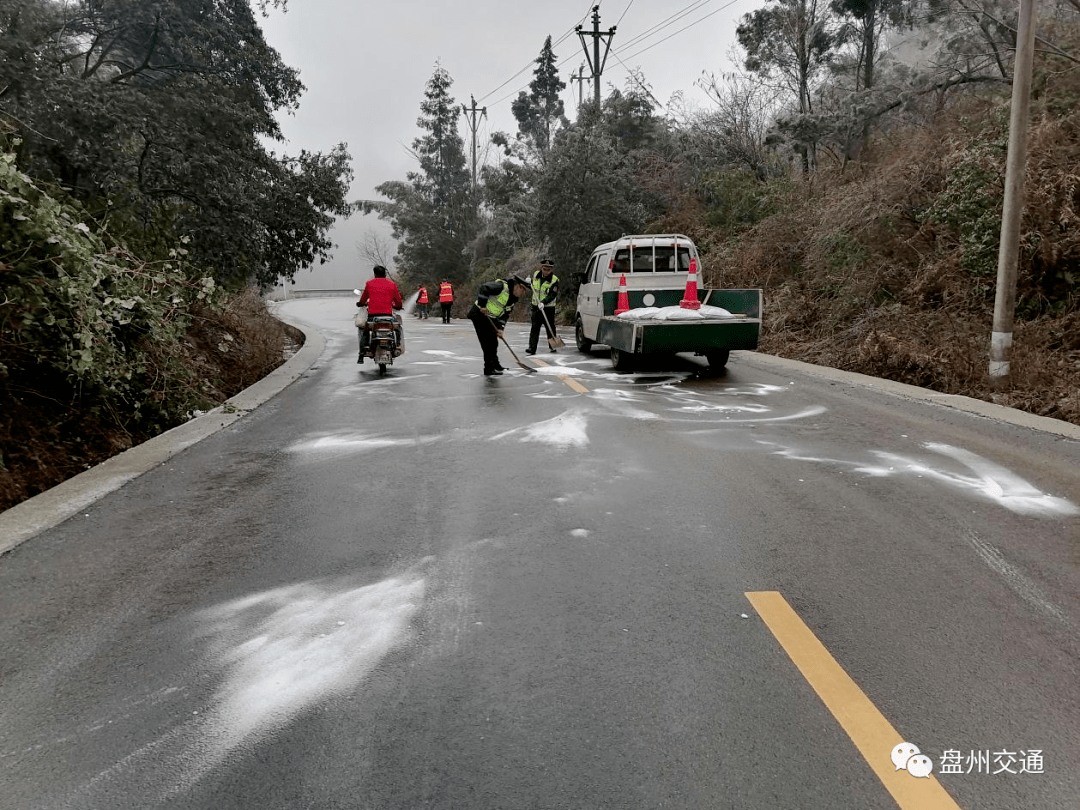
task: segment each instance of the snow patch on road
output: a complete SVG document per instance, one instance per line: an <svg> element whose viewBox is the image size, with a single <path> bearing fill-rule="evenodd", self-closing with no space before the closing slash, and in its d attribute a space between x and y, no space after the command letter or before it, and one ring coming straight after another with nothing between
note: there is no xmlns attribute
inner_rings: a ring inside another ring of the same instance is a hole
<svg viewBox="0 0 1080 810"><path fill-rule="evenodd" d="M523 428L516 428L491 437L492 442L515 435L523 442L540 442L564 448L572 446L584 447L588 445L587 420L584 414L579 411L570 411L543 422L535 423Z"/></svg>
<svg viewBox="0 0 1080 810"><path fill-rule="evenodd" d="M288 452L305 453L360 452L402 446L410 446L434 442L438 437L418 437L400 438L375 436L364 434L347 434L326 436L302 441L288 447Z"/></svg>
<svg viewBox="0 0 1080 810"><path fill-rule="evenodd" d="M226 673L218 694L219 712L227 727L222 729L226 743L232 746L251 734L280 727L329 693L357 685L392 648L409 638L411 622L423 602L424 580L417 577L395 577L370 585L342 589L342 585L303 582L240 598L203 612L200 618L206 633L214 639L216 662Z"/></svg>
<svg viewBox="0 0 1080 810"><path fill-rule="evenodd" d="M417 574L406 574L363 586L343 581L301 582L240 598L198 613L198 636L209 640L209 669L221 671L220 685L209 706L191 712L176 725L140 747L78 788L61 806L75 810L117 806L157 807L187 792L226 760L231 751L271 734L334 693L347 693L361 683L391 650L413 639L412 622L424 603L425 580Z"/></svg>
<svg viewBox="0 0 1080 810"><path fill-rule="evenodd" d="M535 368L541 374L564 376L574 376L589 373L584 370L568 365L543 365Z"/></svg>
<svg viewBox="0 0 1080 810"><path fill-rule="evenodd" d="M1043 492L1026 480L1007 469L972 452L946 444L927 442L922 446L930 451L957 461L969 470L970 474L946 470L929 460L883 451L870 451L882 463L870 464L859 461L807 455L792 448L782 448L775 453L793 460L813 462L852 467L854 471L868 476L881 478L904 474L912 474L940 482L984 497L1015 513L1027 515L1068 517L1080 515L1080 507L1066 499Z"/></svg>
<svg viewBox="0 0 1080 810"><path fill-rule="evenodd" d="M874 454L897 465L904 465L907 469L956 487L969 489L1019 514L1052 516L1074 516L1080 514L1080 508L1066 499L1049 495L1039 490L1029 482L1007 469L976 454L963 449L940 443L924 443L927 449L958 461L972 471L973 475L966 475L933 468L917 461L889 453L878 452Z"/></svg>

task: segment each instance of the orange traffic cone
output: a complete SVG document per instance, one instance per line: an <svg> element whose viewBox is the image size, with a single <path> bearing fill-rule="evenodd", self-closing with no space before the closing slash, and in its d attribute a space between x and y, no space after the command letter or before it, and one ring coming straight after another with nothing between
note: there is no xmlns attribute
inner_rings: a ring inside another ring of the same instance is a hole
<svg viewBox="0 0 1080 810"><path fill-rule="evenodd" d="M630 310L625 274L620 276L619 290L616 309L614 311L614 315L619 315Z"/></svg>
<svg viewBox="0 0 1080 810"><path fill-rule="evenodd" d="M698 293L697 284L697 271L696 258L691 258L690 263L687 282L684 295L684 299L680 301L679 307L687 309L696 310L700 308L701 304L697 297Z"/></svg>

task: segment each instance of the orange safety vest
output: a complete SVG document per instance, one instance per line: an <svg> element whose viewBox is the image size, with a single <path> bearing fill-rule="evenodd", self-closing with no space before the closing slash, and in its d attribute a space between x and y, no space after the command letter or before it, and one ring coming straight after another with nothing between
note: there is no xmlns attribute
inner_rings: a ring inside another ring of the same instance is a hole
<svg viewBox="0 0 1080 810"><path fill-rule="evenodd" d="M448 282L444 282L440 284L439 293L439 301L444 303L453 302L453 294L452 285Z"/></svg>
<svg viewBox="0 0 1080 810"><path fill-rule="evenodd" d="M426 288L421 287L418 299L418 304L429 304L428 294Z"/></svg>

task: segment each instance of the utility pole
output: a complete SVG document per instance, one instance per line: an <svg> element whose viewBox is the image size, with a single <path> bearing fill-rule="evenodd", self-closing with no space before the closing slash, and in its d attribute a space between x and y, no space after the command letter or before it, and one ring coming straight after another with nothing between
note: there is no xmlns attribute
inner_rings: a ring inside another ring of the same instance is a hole
<svg viewBox="0 0 1080 810"><path fill-rule="evenodd" d="M578 82L578 97L579 95L578 108L583 104L583 86L586 80L587 80L584 74L584 64L580 65L577 73L570 76L571 82Z"/></svg>
<svg viewBox="0 0 1080 810"><path fill-rule="evenodd" d="M601 32L599 26L600 21L599 10L599 5L593 7L593 29L590 33L583 31L581 25L575 26L591 70L594 84L594 99L598 107L601 99L601 76L616 28L612 26L607 32ZM593 53L591 56L585 41L586 35L593 38ZM602 39L605 43L603 59L601 59L599 46Z"/></svg>
<svg viewBox="0 0 1080 810"><path fill-rule="evenodd" d="M477 180L477 113L479 112L482 117L486 117L486 107L482 108L477 108L474 96L470 96L471 100L471 107L461 106L461 111L465 115L471 131L472 183L472 190L475 191Z"/></svg>
<svg viewBox="0 0 1080 810"><path fill-rule="evenodd" d="M1020 227L1024 200L1024 185L1027 151L1029 109L1035 32L1035 0L1020 0L1016 54L1015 58L1002 220L1000 236L996 293L990 349L989 375L991 386L997 390L1005 390L1010 384L1010 358L1013 334Z"/></svg>

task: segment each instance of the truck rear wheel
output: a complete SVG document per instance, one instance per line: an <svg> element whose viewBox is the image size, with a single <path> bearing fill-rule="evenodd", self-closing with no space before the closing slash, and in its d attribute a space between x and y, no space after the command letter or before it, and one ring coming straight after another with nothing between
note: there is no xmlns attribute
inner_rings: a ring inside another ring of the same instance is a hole
<svg viewBox="0 0 1080 810"><path fill-rule="evenodd" d="M633 354L612 347L610 350L610 356L613 367L617 371L630 371L633 365Z"/></svg>
<svg viewBox="0 0 1080 810"><path fill-rule="evenodd" d="M710 368L714 371L720 371L724 369L729 359L730 349L723 349L721 350L716 350L706 353L706 357Z"/></svg>
<svg viewBox="0 0 1080 810"><path fill-rule="evenodd" d="M594 341L590 340L585 336L582 321L579 316L575 325L575 342L578 350L584 353L588 353L593 349Z"/></svg>

